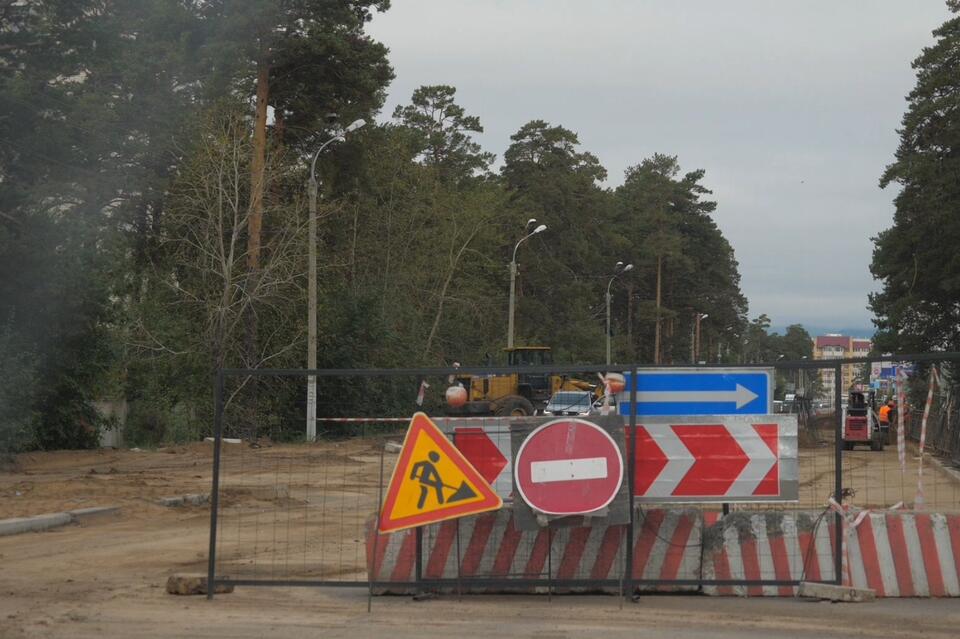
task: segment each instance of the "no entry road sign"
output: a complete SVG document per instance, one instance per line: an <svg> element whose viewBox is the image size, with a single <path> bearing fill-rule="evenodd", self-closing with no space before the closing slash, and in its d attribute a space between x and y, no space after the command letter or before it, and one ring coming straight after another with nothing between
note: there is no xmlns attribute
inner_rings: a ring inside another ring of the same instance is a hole
<svg viewBox="0 0 960 639"><path fill-rule="evenodd" d="M798 497L797 454L797 420L795 415L759 416L675 417L646 418L639 421L633 439L636 450L634 493L642 502L682 502L792 501Z"/></svg>
<svg viewBox="0 0 960 639"><path fill-rule="evenodd" d="M738 369L734 368L662 368L638 371L636 379L629 373L625 373L625 389L618 397L618 410L621 415L630 415L631 386L636 385L636 415L724 415L769 414L773 412L773 368Z"/></svg>
<svg viewBox="0 0 960 639"><path fill-rule="evenodd" d="M562 418L547 422L531 432L523 442L515 455L514 474L517 492L533 510L552 515L580 515L595 512L609 505L620 489L624 473L623 457L620 448L608 432L598 425L586 420L574 418Z"/></svg>

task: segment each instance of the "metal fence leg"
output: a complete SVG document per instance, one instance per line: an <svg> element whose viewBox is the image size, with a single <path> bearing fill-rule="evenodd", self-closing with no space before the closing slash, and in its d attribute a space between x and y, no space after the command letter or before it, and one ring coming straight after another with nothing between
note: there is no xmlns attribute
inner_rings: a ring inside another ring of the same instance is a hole
<svg viewBox="0 0 960 639"><path fill-rule="evenodd" d="M422 580L422 560L423 550L422 527L418 526L415 530L415 576L416 590L418 594L421 592L420 588L420 584Z"/></svg>
<svg viewBox="0 0 960 639"><path fill-rule="evenodd" d="M624 576L621 581L621 600L623 595L623 584L625 580L627 590L632 595L634 590L632 569L633 563L633 544L635 525L635 502L634 487L636 462L636 413L637 377L638 371L635 365L631 370L630 406L629 425L627 430L628 460L628 475L627 479L629 508L629 522L627 526L625 557Z"/></svg>
<svg viewBox="0 0 960 639"><path fill-rule="evenodd" d="M373 554L368 571L368 592L367 613L371 612L372 606L373 587L374 581L379 579L377 564L378 548L380 532L379 525L381 519L382 513L384 465L384 460L385 446L381 443L380 449L379 470L378 495L377 501L376 516L373 527L374 542L373 547Z"/></svg>
<svg viewBox="0 0 960 639"><path fill-rule="evenodd" d="M224 375L222 370L217 370L214 392L215 411L214 422L214 438L212 484L210 502L210 525L207 578L207 599L211 600L214 596L215 588L216 542L218 518L220 458L222 439L223 399L224 381Z"/></svg>

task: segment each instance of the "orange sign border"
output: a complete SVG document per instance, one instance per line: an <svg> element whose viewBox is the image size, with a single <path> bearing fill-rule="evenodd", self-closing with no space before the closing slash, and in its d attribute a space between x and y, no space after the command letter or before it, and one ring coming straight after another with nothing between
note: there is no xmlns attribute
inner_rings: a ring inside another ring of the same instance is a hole
<svg viewBox="0 0 960 639"><path fill-rule="evenodd" d="M440 522L459 517L496 510L502 507L503 502L489 484L425 413L419 411L413 415L405 437L400 455L392 473L386 497L381 507L378 517L378 528L381 533L392 532L414 527ZM410 516L389 519L389 514L394 508L413 453L414 443L420 433L426 434L437 446L463 473L466 479L477 488L483 499L458 506L430 511Z"/></svg>

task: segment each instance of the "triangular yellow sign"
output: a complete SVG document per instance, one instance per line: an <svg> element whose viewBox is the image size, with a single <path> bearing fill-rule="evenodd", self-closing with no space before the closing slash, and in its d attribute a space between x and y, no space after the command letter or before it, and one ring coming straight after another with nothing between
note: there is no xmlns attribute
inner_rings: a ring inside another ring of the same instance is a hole
<svg viewBox="0 0 960 639"><path fill-rule="evenodd" d="M464 456L452 444L426 414L419 412L412 417L398 461L394 469L379 519L380 532L389 532L438 522L458 517L499 509L503 501Z"/></svg>

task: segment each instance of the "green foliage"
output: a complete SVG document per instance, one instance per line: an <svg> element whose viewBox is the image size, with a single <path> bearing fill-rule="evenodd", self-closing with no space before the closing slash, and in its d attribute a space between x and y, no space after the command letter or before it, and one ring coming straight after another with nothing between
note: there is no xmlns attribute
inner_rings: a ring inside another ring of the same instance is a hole
<svg viewBox="0 0 960 639"><path fill-rule="evenodd" d="M955 214L960 201L960 182L955 178L960 170L960 114L960 16L953 16L933 32L937 40L912 63L917 75L917 84L907 97L908 107L900 127L900 144L893 163L887 167L880 181L882 188L894 183L901 187L895 201L894 225L876 236L871 272L882 284L881 291L870 296L870 303L878 330L874 342L881 352L917 352L942 349L953 351L960 349L960 316L957 305L960 294L960 258L955 248L960 242L960 218ZM957 2L949 3L954 14L960 11Z"/></svg>
<svg viewBox="0 0 960 639"><path fill-rule="evenodd" d="M54 1L38 0L0 8L0 29L11 44L0 49L0 157L0 374L14 383L0 393L0 445L8 449L94 445L102 423L91 402L116 393L129 402L127 441L145 446L209 435L212 418L212 375L221 367L302 367L306 345L306 161L334 132L326 114L339 112L341 123L376 115L393 74L384 47L363 33L366 22L389 3L375 0ZM607 171L569 129L540 120L529 121L512 136L499 175L489 171L494 157L474 140L483 123L457 103L454 86L419 87L388 124L369 125L327 148L320 157L319 367L388 367L496 362L505 341L509 263L529 217L549 227L519 248L517 343L553 345L558 363L598 362L604 355L605 292L616 261L633 262L636 268L614 282L612 311L618 360L653 361L654 285L658 263L663 268L663 361L687 362L695 313L704 314L702 354L711 361L740 354L728 344L747 329L734 252L711 218L714 208L701 171L682 172L676 157L658 154L632 167L616 191L601 187ZM227 422L255 424L276 440L302 433L303 383L275 384L238 379L228 393ZM260 271L251 279L246 262L252 143L250 109L258 72L266 72L276 122L268 133ZM319 400L327 415L408 413L417 380L321 378ZM244 317L256 315L256 350L244 341ZM437 379L426 402L437 402L444 382Z"/></svg>
<svg viewBox="0 0 960 639"><path fill-rule="evenodd" d="M493 154L482 151L480 145L470 139L469 133L482 133L483 129L477 116L467 116L463 108L454 102L456 88L445 85L419 87L413 94L410 105L396 107L393 116L413 133L419 158L425 165L437 168L445 176L457 179L471 176L478 172L485 172L494 158Z"/></svg>
<svg viewBox="0 0 960 639"><path fill-rule="evenodd" d="M739 289L739 273L733 250L710 216L717 206L715 202L702 198L711 194L701 183L705 173L701 170L682 173L676 157L658 154L626 170L625 182L616 192L618 225L625 230L624 260L635 263L636 294L639 299L638 310L640 321L631 350L647 361L653 360L653 348L656 323L655 288L658 261L663 271L661 320L664 341L662 362L689 362L697 312L707 316L701 323L701 355L715 351L719 358L720 340L739 333L745 322L746 301Z"/></svg>
<svg viewBox="0 0 960 639"><path fill-rule="evenodd" d="M23 391L34 389L36 384L36 369L32 345L19 343L19 336L13 330L12 318L0 326L0 379L5 380L0 386L0 454L20 451L31 448L34 444L34 423L36 419L32 393Z"/></svg>
<svg viewBox="0 0 960 639"><path fill-rule="evenodd" d="M356 117L368 117L382 106L386 86L394 76L386 57L387 49L364 33L363 28L375 12L389 9L388 0L211 0L195 4L207 28L202 57L211 71L206 79L206 98L216 100L228 95L245 96L252 95L258 69L268 68L270 93L269 102L275 109L283 142L310 152L329 136L330 124L325 118L328 113L337 113L345 123Z"/></svg>

